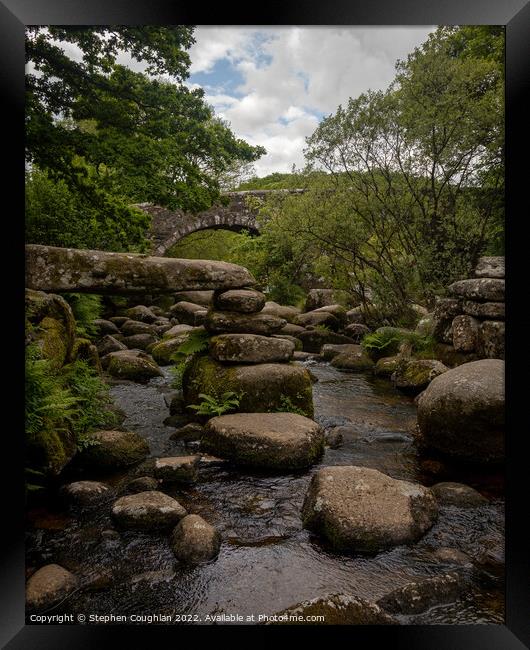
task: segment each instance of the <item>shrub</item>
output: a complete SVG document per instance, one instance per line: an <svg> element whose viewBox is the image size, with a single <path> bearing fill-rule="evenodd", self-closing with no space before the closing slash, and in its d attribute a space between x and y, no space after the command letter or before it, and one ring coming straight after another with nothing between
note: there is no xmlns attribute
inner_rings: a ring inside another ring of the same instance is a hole
<svg viewBox="0 0 530 650"><path fill-rule="evenodd" d="M25 376L25 430L30 450L34 444L38 448L46 441L51 444L43 446L51 448L58 445L58 433L65 432L72 434L78 450L89 444L85 435L93 430L116 424L116 415L108 409L111 402L108 392L108 386L104 384L95 370L84 361L78 360L60 369L54 368L49 360L41 358L40 352L34 343L26 347ZM26 475L39 476L43 468L38 466L38 461L33 459L34 466L27 468ZM27 486L36 484L33 478Z"/></svg>
<svg viewBox="0 0 530 650"><path fill-rule="evenodd" d="M410 343L412 353L424 353L433 348L434 342L431 336L419 334L421 333L390 327L383 327L376 331L368 334L363 337L361 344L364 349L373 357L380 358L386 356L391 356L397 353L402 343Z"/></svg>

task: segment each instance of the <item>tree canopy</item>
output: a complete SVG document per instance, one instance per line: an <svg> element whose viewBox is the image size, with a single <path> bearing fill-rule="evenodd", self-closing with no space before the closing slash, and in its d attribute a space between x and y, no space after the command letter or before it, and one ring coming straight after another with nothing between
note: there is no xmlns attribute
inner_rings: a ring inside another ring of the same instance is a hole
<svg viewBox="0 0 530 650"><path fill-rule="evenodd" d="M502 26L440 27L424 43L396 66L396 77L387 91L368 92L351 99L322 121L307 141L305 173L295 175L297 186L308 188L303 196L271 197L261 209L262 244L249 260L251 269L260 277L282 288L318 281L375 299L393 319L406 318L407 307L415 301L428 305L453 280L469 276L479 255L503 253L504 211L504 135L503 68L504 32ZM258 179L256 185L288 184L285 178Z"/></svg>
<svg viewBox="0 0 530 650"><path fill-rule="evenodd" d="M202 88L189 89L185 84L190 64L188 50L193 43L193 28L186 26L163 27L95 26L29 26L26 40L26 156L30 173L28 180L33 181L32 173L37 169L52 183L62 182L75 199L100 222L99 235L106 224L115 226L107 246L118 249L141 248L147 223L145 217L129 207L134 202L153 202L175 209L198 211L208 208L219 198L223 177L237 164L243 165L259 158L266 151L261 147L254 147L235 137L227 124L217 117L205 100ZM126 55L143 64L146 71L137 72L119 62ZM93 246L91 220L86 219L84 245ZM44 231L33 221L28 225L31 236ZM33 210L33 220L40 210Z"/></svg>

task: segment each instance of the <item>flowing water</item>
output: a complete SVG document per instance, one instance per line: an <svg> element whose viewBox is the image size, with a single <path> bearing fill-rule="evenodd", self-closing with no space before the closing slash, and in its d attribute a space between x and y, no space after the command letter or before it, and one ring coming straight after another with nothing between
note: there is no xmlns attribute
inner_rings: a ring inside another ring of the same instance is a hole
<svg viewBox="0 0 530 650"><path fill-rule="evenodd" d="M497 475L447 467L438 462L422 463L412 442L417 410L411 399L396 392L386 380L376 380L368 374L341 373L327 364L311 360L306 363L318 380L313 386L316 419L323 427L343 426L344 444L337 449L327 448L319 464L307 472L284 475L273 475L235 468L221 461L203 465L198 482L190 487L162 488L179 500L189 512L199 514L221 532L223 543L218 558L209 564L192 567L180 566L170 549L168 533L116 532L110 517L110 506L123 485L142 471L137 468L104 480L116 490L106 503L73 516L56 505L30 511L27 538L27 568L55 562L82 576L81 588L49 613L191 615L199 622L208 614L270 615L301 601L340 592L373 600L408 582L454 569L455 565L440 562L432 552L439 547L450 547L467 553L475 565L468 570L473 588L454 604L435 607L410 622L439 624L504 623L503 568L503 510L502 485ZM413 480L428 485L441 480L457 480L471 485L488 497L489 504L476 508L442 507L437 523L416 545L399 547L373 556L337 554L301 527L300 512L311 475L319 466L352 464L375 468L395 478ZM163 395L170 392L168 368L164 376L144 385L124 382L110 389L115 402L128 414L122 427L138 432L148 440L153 457L197 452L196 447L168 440L173 429L162 424L169 413Z"/></svg>

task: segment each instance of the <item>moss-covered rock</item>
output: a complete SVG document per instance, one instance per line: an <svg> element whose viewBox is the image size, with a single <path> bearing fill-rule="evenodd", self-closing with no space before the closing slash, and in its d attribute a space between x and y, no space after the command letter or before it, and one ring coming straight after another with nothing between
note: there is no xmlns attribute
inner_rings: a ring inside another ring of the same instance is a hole
<svg viewBox="0 0 530 650"><path fill-rule="evenodd" d="M108 354L104 361L106 366L107 371L111 376L122 379L126 379L143 383L148 381L152 378L158 376L162 376L160 369L156 363L149 355L140 351L132 350L124 350Z"/></svg>
<svg viewBox="0 0 530 650"><path fill-rule="evenodd" d="M196 358L189 364L184 373L183 380L184 401L186 405L196 404L202 401L198 394L202 393L218 397L229 390L242 395L239 407L239 412L263 412L285 410L286 397L294 407L303 411L306 416L313 417L312 382L307 369L291 362L280 364L267 363L244 366L242 365L226 366L204 355Z"/></svg>
<svg viewBox="0 0 530 650"><path fill-rule="evenodd" d="M188 331L181 334L161 341L150 348L150 351L157 364L164 365L170 365L172 362L171 357L177 350L188 338Z"/></svg>
<svg viewBox="0 0 530 650"><path fill-rule="evenodd" d="M439 361L434 360L401 359L391 377L393 383L395 387L404 392L414 395L418 394L426 388L434 378L447 371L447 367Z"/></svg>
<svg viewBox="0 0 530 650"><path fill-rule="evenodd" d="M360 345L353 345L346 351L344 351L333 357L331 361L331 365L336 368L342 370L346 370L354 372L360 372L372 369L374 365L374 362Z"/></svg>
<svg viewBox="0 0 530 650"><path fill-rule="evenodd" d="M98 349L89 339L81 338L76 338L74 344L70 357L70 361L74 361L78 359L86 361L91 366L100 374L102 370Z"/></svg>
<svg viewBox="0 0 530 650"><path fill-rule="evenodd" d="M378 360L374 368L374 374L377 376L386 377L390 378L395 371L402 357L397 356L384 357Z"/></svg>
<svg viewBox="0 0 530 650"><path fill-rule="evenodd" d="M75 436L73 432L66 428L59 430L43 430L26 438L26 452L29 465L40 468L40 470L52 476L57 476L72 459L76 455L77 447Z"/></svg>
<svg viewBox="0 0 530 650"><path fill-rule="evenodd" d="M69 360L75 340L75 321L72 310L66 301L60 296L26 289L25 296L26 331L27 342L35 342L39 348L43 357L50 360L54 367L58 369Z"/></svg>
<svg viewBox="0 0 530 650"><path fill-rule="evenodd" d="M101 470L112 470L132 465L141 462L149 453L149 446L143 437L134 432L114 431L95 431L87 435L88 444L77 454L76 465L87 468Z"/></svg>
<svg viewBox="0 0 530 650"><path fill-rule="evenodd" d="M220 362L237 364L246 363L262 363L285 362L290 360L294 351L294 344L289 339L268 337L252 334L223 334L210 338L209 351L210 356Z"/></svg>

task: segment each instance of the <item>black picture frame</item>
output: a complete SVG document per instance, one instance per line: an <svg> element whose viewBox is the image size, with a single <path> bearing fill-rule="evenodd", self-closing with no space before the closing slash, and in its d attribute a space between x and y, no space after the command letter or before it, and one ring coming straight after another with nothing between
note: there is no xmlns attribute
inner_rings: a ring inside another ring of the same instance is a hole
<svg viewBox="0 0 530 650"><path fill-rule="evenodd" d="M355 647L384 643L391 648L431 650L443 649L514 650L530 646L530 570L528 542L524 530L527 519L527 457L524 453L524 439L528 434L525 401L524 361L527 355L529 317L523 315L526 281L523 231L527 201L529 136L527 105L523 97L530 84L530 3L526 0L404 0L303 2L253 3L249 10L236 5L199 6L170 0L0 0L0 57L3 110L3 159L9 163L3 175L4 199L12 198L12 209L4 211L4 247L15 254L3 276L11 288L22 287L23 234L22 203L23 199L24 85L24 27L30 24L109 24L365 25L506 24L506 186L507 190L506 243L508 328L506 346L507 439L506 502L506 625L470 625L375 627L309 627L311 635L342 634ZM4 524L0 577L0 644L8 649L109 647L133 642L133 647L161 642L155 638L161 634L182 642L183 628L156 626L26 626L24 612L23 465L23 434L17 415L12 426L3 428L3 504ZM308 627L252 627L261 638L296 639L308 632ZM204 633L214 631L218 637L251 629L245 626L197 627L187 628L196 641ZM14 392L3 408L15 409ZM21 365L15 350L10 368Z"/></svg>

